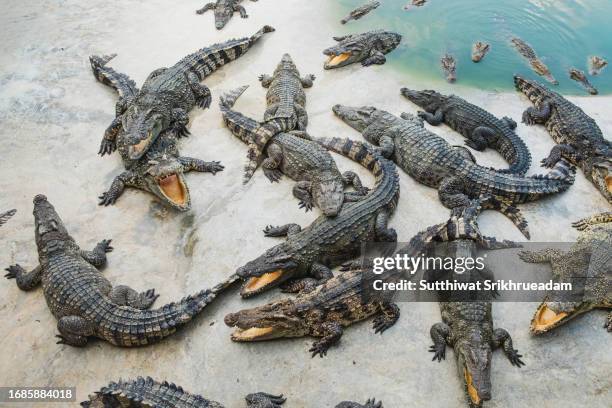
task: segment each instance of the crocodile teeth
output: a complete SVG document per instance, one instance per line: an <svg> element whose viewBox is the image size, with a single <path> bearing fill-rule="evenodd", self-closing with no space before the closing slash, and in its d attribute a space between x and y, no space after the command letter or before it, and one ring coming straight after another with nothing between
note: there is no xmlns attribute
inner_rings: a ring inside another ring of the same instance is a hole
<svg viewBox="0 0 612 408"><path fill-rule="evenodd" d="M283 274L283 271L278 270L280 271L276 271L264 274L259 277L251 277L248 281L244 288L245 292L253 292L257 291L274 282L280 278Z"/></svg>
<svg viewBox="0 0 612 408"><path fill-rule="evenodd" d="M232 340L237 341L243 340L250 341L259 339L271 333L274 329L272 327L268 327L262 328L254 327L245 330L237 329L232 335Z"/></svg>
<svg viewBox="0 0 612 408"><path fill-rule="evenodd" d="M175 203L179 205L184 205L186 200L186 192L182 182L178 177L177 174L172 174L158 179L158 184L163 194L170 200Z"/></svg>
<svg viewBox="0 0 612 408"><path fill-rule="evenodd" d="M568 314L564 312L557 313L544 304L537 311L532 323L531 327L533 332L541 332L545 331L566 317Z"/></svg>
<svg viewBox="0 0 612 408"><path fill-rule="evenodd" d="M347 60L351 55L350 53L342 53L342 54L334 56L330 56L329 60L328 61L328 65L333 66L335 66Z"/></svg>

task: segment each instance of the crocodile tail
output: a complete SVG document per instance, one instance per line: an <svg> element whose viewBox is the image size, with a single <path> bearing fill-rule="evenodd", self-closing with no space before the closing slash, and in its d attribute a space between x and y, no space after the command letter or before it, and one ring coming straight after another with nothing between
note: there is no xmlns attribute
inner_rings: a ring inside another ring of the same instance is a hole
<svg viewBox="0 0 612 408"><path fill-rule="evenodd" d="M576 169L566 158L561 158L554 166L550 172L544 175L535 175L531 177L535 179L552 180L557 180L562 182L560 187L556 192L565 191L573 184L575 180Z"/></svg>
<svg viewBox="0 0 612 408"><path fill-rule="evenodd" d="M256 33L250 37L238 39L233 39L226 42L212 45L212 46L203 48L183 58L175 66L180 67L185 72L194 72L198 77L201 80L208 76L222 66L237 59L251 48L265 33L269 33L275 31L273 27L266 25Z"/></svg>
<svg viewBox="0 0 612 408"><path fill-rule="evenodd" d="M89 57L90 62L94 76L98 81L116 90L121 98L127 98L135 96L138 91L136 84L133 80L126 75L116 71L112 68L105 65L118 54L109 54L111 55L99 56L93 55Z"/></svg>
<svg viewBox="0 0 612 408"><path fill-rule="evenodd" d="M514 206L513 204L498 198L492 196L488 196L481 199L480 202L481 208L485 210L496 210L504 215L513 222L513 223L526 238L530 240L530 233L528 227L528 222L518 207Z"/></svg>
<svg viewBox="0 0 612 408"><path fill-rule="evenodd" d="M345 139L333 137L325 137L321 138L317 138L316 141L327 149L351 159L371 171L375 177L377 185L383 176L384 171L382 163L383 157L378 154L371 145L350 139Z"/></svg>
<svg viewBox="0 0 612 408"><path fill-rule="evenodd" d="M13 209L3 213L0 213L0 226L7 222L16 212L16 211L17 210Z"/></svg>

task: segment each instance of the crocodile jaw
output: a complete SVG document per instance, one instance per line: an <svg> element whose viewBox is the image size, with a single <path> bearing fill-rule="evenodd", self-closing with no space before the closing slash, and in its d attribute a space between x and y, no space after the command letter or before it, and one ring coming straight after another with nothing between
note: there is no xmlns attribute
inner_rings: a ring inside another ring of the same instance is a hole
<svg viewBox="0 0 612 408"><path fill-rule="evenodd" d="M178 173L173 173L166 176L156 178L156 182L162 197L174 207L182 211L189 210L190 206L189 192L182 177Z"/></svg>
<svg viewBox="0 0 612 408"><path fill-rule="evenodd" d="M343 53L336 55L330 55L327 61L325 62L324 67L325 69L329 69L338 68L343 66L348 65L347 61L350 57L351 59L352 54L348 52L344 53Z"/></svg>
<svg viewBox="0 0 612 408"><path fill-rule="evenodd" d="M250 277L246 282L241 290L241 297L248 297L254 295L263 291L267 288L274 284L283 277L284 273L283 269L265 273L260 276L256 277Z"/></svg>
<svg viewBox="0 0 612 408"><path fill-rule="evenodd" d="M274 334L274 328L270 327L265 327L261 328L257 327L253 327L248 329L243 329L237 328L231 336L231 341L242 342L261 341L275 338Z"/></svg>
<svg viewBox="0 0 612 408"><path fill-rule="evenodd" d="M544 303L539 306L539 307L534 316L531 323L530 329L532 333L536 334L540 334L544 333L563 323L569 315L565 312L555 312Z"/></svg>
<svg viewBox="0 0 612 408"><path fill-rule="evenodd" d="M154 138L153 139L153 134L150 129L147 134L147 137L136 144L129 146L128 151L129 157L133 160L137 160L141 158L148 149L152 143Z"/></svg>
<svg viewBox="0 0 612 408"><path fill-rule="evenodd" d="M472 403L476 406L480 406L482 402L481 398L479 397L478 392L476 388L473 383L471 374L469 373L467 369L464 368L464 374L468 396L469 396Z"/></svg>

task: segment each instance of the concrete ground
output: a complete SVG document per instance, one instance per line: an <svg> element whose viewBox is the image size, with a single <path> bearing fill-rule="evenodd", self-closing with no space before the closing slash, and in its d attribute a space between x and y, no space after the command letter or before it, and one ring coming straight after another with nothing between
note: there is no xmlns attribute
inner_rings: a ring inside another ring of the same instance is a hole
<svg viewBox="0 0 612 408"><path fill-rule="evenodd" d="M333 116L330 108L334 103L376 105L397 113L416 110L399 95L400 86L433 87L467 97L499 116L508 115L518 120L529 102L516 93L481 92L441 83L416 83L386 66L360 67L324 72L322 50L333 43L331 39L340 24L326 15L327 0L244 2L251 17L243 21L236 15L222 32L214 30L212 13L199 17L193 12L204 5L202 1L142 1L102 2L5 0L0 15L0 122L1 147L0 210L18 208L18 214L0 229L0 266L19 263L29 268L38 262L33 239L32 197L43 192L56 207L75 239L87 249L103 238L112 238L115 248L104 274L115 284L126 284L138 289L156 288L161 295L156 304L160 306L218 282L276 242L261 235L263 225L293 222L308 225L318 214L301 212L291 194L292 182L285 180L271 186L260 170L247 186L240 185L246 147L224 128L216 102L220 93L244 84L252 85L235 107L250 116L262 117L266 92L258 84L257 75L271 72L284 51L291 53L303 73L317 74L315 86L308 91L309 132L316 136L331 135L361 139L359 135ZM397 325L381 336L373 334L370 321L348 328L340 343L323 359L311 359L307 351L313 339L306 338L255 344L232 343L222 317L229 312L263 303L282 296L275 291L246 302L233 290L222 296L185 330L155 346L124 350L96 340L83 349L55 344L56 324L39 289L25 294L11 280L0 283L0 386L76 386L79 401L111 380L146 375L175 382L190 390L233 407L243 407L242 395L260 390L287 395L286 407L331 407L343 400L363 401L373 396L384 401L386 407L461 407L466 405L451 351L444 363L431 363L429 327L441 318L436 303L400 304L402 316ZM255 32L264 23L278 28L243 57L205 80L216 100L211 109L191 111L190 138L182 142L182 153L207 160L221 160L227 169L218 175L189 174L193 210L187 214L162 211L151 194L129 189L112 208L98 207L96 198L122 169L118 155L101 158L96 154L102 133L114 116L115 93L94 80L86 57L92 54L119 53L111 65L141 83L153 69L171 64L202 46ZM612 403L612 357L609 334L602 327L606 313L595 310L547 336L534 338L527 331L536 304L494 304L495 324L509 330L527 365L520 370L511 366L500 351L495 353L492 372L493 398L486 407L609 407ZM530 223L533 241L572 241L577 235L570 222L610 207L579 171L574 186L565 194L521 207ZM423 228L446 219L449 212L439 204L436 193L401 173L401 199L391 224L404 242ZM606 134L611 134L610 97L570 98L596 119ZM554 144L544 128L519 125L518 131L530 148L536 164ZM520 241L520 233L501 214L485 213L480 224L487 235ZM495 152L474 153L481 164L505 166ZM372 177L350 161L337 157L340 168L357 170L371 186ZM435 131L454 143L463 144L462 138L443 126ZM530 173L543 172L534 164Z"/></svg>

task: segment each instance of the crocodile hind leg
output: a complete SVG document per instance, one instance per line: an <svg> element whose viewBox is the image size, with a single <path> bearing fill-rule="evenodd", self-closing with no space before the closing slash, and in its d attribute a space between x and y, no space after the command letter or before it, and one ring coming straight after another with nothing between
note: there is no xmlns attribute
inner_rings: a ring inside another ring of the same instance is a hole
<svg viewBox="0 0 612 408"><path fill-rule="evenodd" d="M397 242L397 234L395 230L391 228L388 228L389 212L386 209L380 210L376 216L375 226L377 239L382 242Z"/></svg>
<svg viewBox="0 0 612 408"><path fill-rule="evenodd" d="M92 251L87 251L81 250L80 253L83 259L84 259L92 265L98 268L102 267L106 264L107 258L106 254L113 251L113 247L111 245L110 247L111 241L110 239L104 240L98 243Z"/></svg>
<svg viewBox="0 0 612 408"><path fill-rule="evenodd" d="M391 327L396 323L400 316L400 309L396 304L392 303L380 303L381 314L376 317L373 322L373 327L376 333L382 333Z"/></svg>
<svg viewBox="0 0 612 408"><path fill-rule="evenodd" d="M581 231L585 230L590 226L598 224L612 222L612 212L606 212L599 214L579 220L571 224L573 227Z"/></svg>
<svg viewBox="0 0 612 408"><path fill-rule="evenodd" d="M314 205L314 201L312 195L312 183L309 181L299 181L294 185L293 190L293 194L299 201L299 208L304 208L306 212L311 211Z"/></svg>
<svg viewBox="0 0 612 408"><path fill-rule="evenodd" d="M543 124L549 119L552 112L551 105L549 101L545 101L540 104L540 108L532 107L529 108L523 113L522 118L523 123L530 125L539 124Z"/></svg>
<svg viewBox="0 0 612 408"><path fill-rule="evenodd" d="M446 345L447 345L450 334L450 328L446 323L440 322L433 325L430 330L430 335L434 343L429 350L430 352L434 353L434 358L433 356L432 361L437 360L439 362L445 358Z"/></svg>
<svg viewBox="0 0 612 408"><path fill-rule="evenodd" d="M476 159L469 149L465 148L464 146L454 145L453 144L453 149L455 150L461 155L465 158L473 163L476 163Z"/></svg>
<svg viewBox="0 0 612 408"><path fill-rule="evenodd" d="M73 315L65 316L60 318L57 325L60 334L55 336L59 339L56 344L65 344L78 347L84 347L87 343L87 337L93 336L94 332L93 325L87 320L79 316Z"/></svg>
<svg viewBox="0 0 612 408"><path fill-rule="evenodd" d="M495 131L489 127L483 126L479 126L473 131L465 142L466 145L478 151L482 151L486 149L487 146L489 146L490 142L495 135Z"/></svg>
<svg viewBox="0 0 612 408"><path fill-rule="evenodd" d="M550 263L553 258L557 258L564 254L559 249L548 248L543 250L537 251L521 251L517 254L521 260L527 263Z"/></svg>
<svg viewBox="0 0 612 408"><path fill-rule="evenodd" d="M248 18L248 15L245 8L243 6L239 5L234 5L233 10L234 12L238 12L240 13L240 17L244 19L244 18Z"/></svg>
<svg viewBox="0 0 612 408"><path fill-rule="evenodd" d="M136 185L137 175L130 171L125 171L115 178L109 190L100 195L99 198L100 199L99 204L104 206L113 205L123 192L126 186Z"/></svg>
<svg viewBox="0 0 612 408"><path fill-rule="evenodd" d="M342 175L343 181L346 186L352 186L358 195L363 196L367 194L371 190L364 186L359 176L355 172L351 171L345 171Z"/></svg>
<svg viewBox="0 0 612 408"><path fill-rule="evenodd" d="M262 166L264 174L272 183L277 182L282 178L282 173L279 169L283 159L283 155L281 147L275 143L271 143L267 149L267 153L268 157L262 162ZM294 196L295 194L295 188L294 190Z"/></svg>
<svg viewBox="0 0 612 408"><path fill-rule="evenodd" d="M197 105L201 108L205 109L210 107L212 101L212 97L210 89L206 86L201 84L199 78L194 72L190 71L186 73L187 81L195 97Z"/></svg>
<svg viewBox="0 0 612 408"><path fill-rule="evenodd" d="M8 279L15 279L17 284L18 288L24 291L29 291L35 288L40 284L42 276L42 268L40 265L35 268L31 271L27 272L24 268L17 264L18 265L12 265L5 269L7 272L4 276Z"/></svg>
<svg viewBox="0 0 612 408"><path fill-rule="evenodd" d="M263 230L265 237L287 237L295 234L301 232L301 227L297 224L292 223L279 226L273 226L269 225Z"/></svg>
<svg viewBox="0 0 612 408"><path fill-rule="evenodd" d="M203 172L208 172L214 175L218 172L223 171L224 167L219 161L213 161L209 162L199 159L188 157L179 157L178 160L183 166L183 171L186 172L192 171Z"/></svg>
<svg viewBox="0 0 612 408"><path fill-rule="evenodd" d="M561 158L565 158L572 163L577 163L581 159L580 155L571 145L565 144L560 144L554 146L549 154L549 156L541 161L542 166L548 168L553 168L556 164Z"/></svg>
<svg viewBox="0 0 612 408"><path fill-rule="evenodd" d="M259 80L261 83L262 87L267 88L270 86L273 80L273 77L269 75L263 74L259 76Z"/></svg>
<svg viewBox="0 0 612 408"><path fill-rule="evenodd" d="M200 9L196 10L197 15L198 14L202 14L210 10L213 10L215 7L215 3L213 2L209 3L208 2L205 6Z"/></svg>
<svg viewBox="0 0 612 408"><path fill-rule="evenodd" d="M312 74L310 74L305 76L300 79L302 84L303 88L308 88L312 87L316 78L316 76Z"/></svg>
<svg viewBox="0 0 612 408"><path fill-rule="evenodd" d="M364 66L377 65L382 65L386 63L386 59L385 55L381 52L377 50L373 49L369 56L364 60L360 63Z"/></svg>
<svg viewBox="0 0 612 408"><path fill-rule="evenodd" d="M129 287L124 285L118 285L120 286L113 287L108 294L108 298L117 305L122 306L126 305L134 308L144 310L150 308L159 295L155 294L155 290L151 289L140 293Z"/></svg>
<svg viewBox="0 0 612 408"><path fill-rule="evenodd" d="M522 355L518 354L518 350L514 349L511 336L505 329L499 328L494 330L493 348L494 347L496 348L501 346L505 354L513 366L514 365L520 368L520 367L525 364L521 359Z"/></svg>
<svg viewBox="0 0 612 408"><path fill-rule="evenodd" d="M323 322L316 330L316 334L322 336L322 338L314 343L309 351L312 353L312 357L315 357L317 354L321 357L326 356L328 349L339 341L343 333L343 328L339 323L335 322Z"/></svg>
<svg viewBox="0 0 612 408"><path fill-rule="evenodd" d="M434 114L430 113L431 112L419 111L417 112L417 116L423 119L429 124L433 126L437 126L443 123L444 118L444 114L441 109L437 109ZM400 116L405 120L409 114L403 113Z"/></svg>
<svg viewBox="0 0 612 408"><path fill-rule="evenodd" d="M440 200L445 207L452 209L458 207L464 207L469 206L471 200L465 193L465 186L463 181L457 177L450 177L445 179L439 184L438 193Z"/></svg>

